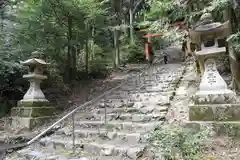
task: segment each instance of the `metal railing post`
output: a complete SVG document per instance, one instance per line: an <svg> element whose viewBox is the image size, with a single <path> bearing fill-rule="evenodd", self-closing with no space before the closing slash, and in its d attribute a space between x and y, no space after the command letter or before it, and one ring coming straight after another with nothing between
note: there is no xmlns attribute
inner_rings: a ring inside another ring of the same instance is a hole
<svg viewBox="0 0 240 160"><path fill-rule="evenodd" d="M104 124L105 122L105 127L107 127L107 105L105 103L105 99L104 101L104 122L105 120Z"/></svg>
<svg viewBox="0 0 240 160"><path fill-rule="evenodd" d="M140 74L137 74L137 85L140 85Z"/></svg>
<svg viewBox="0 0 240 160"><path fill-rule="evenodd" d="M5 160L6 154L6 150L2 150L1 152L0 150L0 160Z"/></svg>
<svg viewBox="0 0 240 160"><path fill-rule="evenodd" d="M75 153L75 149L76 151L75 144L75 113L73 113L72 116L72 149L74 155Z"/></svg>

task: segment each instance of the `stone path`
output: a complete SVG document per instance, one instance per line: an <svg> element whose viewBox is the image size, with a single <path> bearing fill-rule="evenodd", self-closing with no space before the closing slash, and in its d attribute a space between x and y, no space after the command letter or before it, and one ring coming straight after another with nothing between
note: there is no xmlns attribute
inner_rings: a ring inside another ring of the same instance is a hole
<svg viewBox="0 0 240 160"><path fill-rule="evenodd" d="M191 60L188 62L189 64L186 68L186 73L180 83L178 88L176 90L176 94L173 100L172 102L171 100L171 106L166 117L167 117L168 123L172 123L182 125L188 122L188 106L191 102L190 100L193 95L195 94L200 83L200 77L196 72L194 67L193 60Z"/></svg>
<svg viewBox="0 0 240 160"><path fill-rule="evenodd" d="M8 156L6 159L11 160L25 160L29 159L46 160L64 160L68 159L77 160L124 160L137 159L143 152L146 146L146 139L149 131L153 130L156 125L160 125L164 123L170 104L170 100L175 96L175 91L178 86L186 67L185 63L174 63L176 64L158 65L151 69L153 75L149 77L147 73L142 76L142 85L136 85L136 79L132 78L126 84L110 95L101 100L97 103L79 112L75 116L75 134L76 138L75 142L76 148L76 153L72 155L72 124L71 120L65 121L61 128L51 136L40 139L40 141L33 144ZM105 116L105 110L107 114Z"/></svg>

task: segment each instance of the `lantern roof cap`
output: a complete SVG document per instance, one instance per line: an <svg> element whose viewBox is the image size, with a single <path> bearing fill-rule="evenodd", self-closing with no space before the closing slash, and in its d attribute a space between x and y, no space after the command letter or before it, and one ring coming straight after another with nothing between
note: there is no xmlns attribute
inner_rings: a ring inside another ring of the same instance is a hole
<svg viewBox="0 0 240 160"><path fill-rule="evenodd" d="M34 58L31 59L29 59L25 61L21 61L20 63L24 65L28 65L27 66L39 64L40 65L47 65L51 63L46 63L46 62L40 59Z"/></svg>
<svg viewBox="0 0 240 160"><path fill-rule="evenodd" d="M200 21L212 21L213 19L212 14L210 13L205 13L200 17Z"/></svg>

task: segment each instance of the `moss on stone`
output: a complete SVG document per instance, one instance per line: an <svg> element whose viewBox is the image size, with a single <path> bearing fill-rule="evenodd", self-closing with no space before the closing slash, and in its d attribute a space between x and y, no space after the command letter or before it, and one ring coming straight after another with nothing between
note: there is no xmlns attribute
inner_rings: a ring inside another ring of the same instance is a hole
<svg viewBox="0 0 240 160"><path fill-rule="evenodd" d="M214 114L212 108L207 106L203 106L193 105L194 106L189 106L189 119L192 121L210 121L214 120Z"/></svg>
<svg viewBox="0 0 240 160"><path fill-rule="evenodd" d="M189 106L189 119L193 121L240 121L240 105L238 104L212 104L207 105L197 105Z"/></svg>
<svg viewBox="0 0 240 160"><path fill-rule="evenodd" d="M18 103L18 107L47 107L52 105L48 102L46 101L19 101Z"/></svg>
<svg viewBox="0 0 240 160"><path fill-rule="evenodd" d="M219 135L226 135L230 137L240 137L240 123L214 123L213 126L214 131Z"/></svg>
<svg viewBox="0 0 240 160"><path fill-rule="evenodd" d="M16 108L12 108L11 112L11 116L16 117L14 116L25 117L35 117L50 116L55 115L56 109L53 107L14 107Z"/></svg>

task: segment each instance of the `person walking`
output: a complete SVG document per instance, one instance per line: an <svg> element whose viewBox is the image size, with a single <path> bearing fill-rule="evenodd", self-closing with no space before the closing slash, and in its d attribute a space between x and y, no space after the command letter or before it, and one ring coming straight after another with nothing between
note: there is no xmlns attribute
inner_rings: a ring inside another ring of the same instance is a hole
<svg viewBox="0 0 240 160"><path fill-rule="evenodd" d="M148 52L149 54L148 61L151 66L153 63L154 58L154 54L151 43L149 42L147 42L148 46Z"/></svg>
<svg viewBox="0 0 240 160"><path fill-rule="evenodd" d="M163 51L164 64L167 64L168 62L168 55L164 52Z"/></svg>

